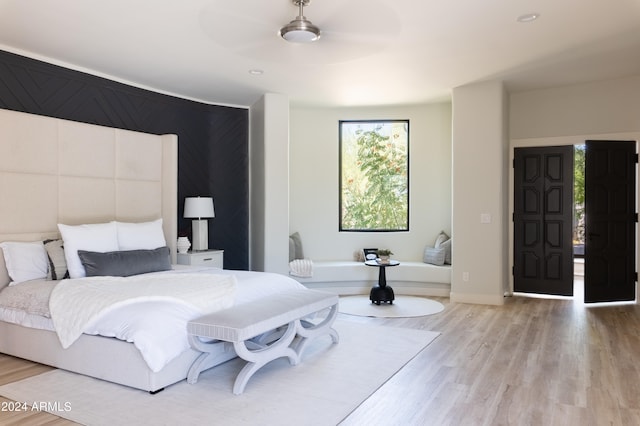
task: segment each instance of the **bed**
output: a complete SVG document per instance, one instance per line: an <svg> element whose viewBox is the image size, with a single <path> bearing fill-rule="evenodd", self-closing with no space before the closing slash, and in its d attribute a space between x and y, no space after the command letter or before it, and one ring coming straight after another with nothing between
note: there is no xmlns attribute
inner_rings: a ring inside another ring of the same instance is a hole
<svg viewBox="0 0 640 426"><path fill-rule="evenodd" d="M154 224L161 227L171 266L175 264L177 233L177 137L173 135L154 135L75 122L0 109L0 242L35 242L61 239L60 224L76 227L85 224ZM190 348L185 349L156 371L150 367L134 344L117 338L98 335L83 334L65 350L52 326L51 319L37 313L21 313L12 308L0 308L0 352L147 391L154 392L186 378L190 366L200 353ZM212 274L218 276L232 275L239 287L233 304L265 296L279 289L302 286L297 282L282 275L243 271L228 271L205 268L185 271L174 265L170 270L151 274ZM0 293L23 285L7 286L10 280L4 258L0 255ZM43 286L52 288L70 280L55 280L44 280ZM234 353L221 354L221 360L232 358Z"/></svg>

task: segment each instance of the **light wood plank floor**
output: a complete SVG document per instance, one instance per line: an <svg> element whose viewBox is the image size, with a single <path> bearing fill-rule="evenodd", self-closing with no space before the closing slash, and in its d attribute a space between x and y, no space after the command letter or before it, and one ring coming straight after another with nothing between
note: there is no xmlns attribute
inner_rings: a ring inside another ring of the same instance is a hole
<svg viewBox="0 0 640 426"><path fill-rule="evenodd" d="M640 306L635 304L601 307L587 307L579 300L551 300L516 296L507 298L504 306L492 306L449 303L448 299L434 298L446 305L445 312L432 316L402 319L376 319L342 315L346 319L364 323L442 331L440 336L343 421L343 425L600 425L640 425ZM46 371L47 367L0 354L0 383L7 383ZM0 424L68 425L73 423L45 413L9 413L1 412Z"/></svg>

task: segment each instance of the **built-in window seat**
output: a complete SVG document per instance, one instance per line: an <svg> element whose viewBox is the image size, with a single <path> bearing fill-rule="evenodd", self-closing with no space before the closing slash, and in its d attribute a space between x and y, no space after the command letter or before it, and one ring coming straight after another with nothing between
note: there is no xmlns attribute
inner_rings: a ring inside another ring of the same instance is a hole
<svg viewBox="0 0 640 426"><path fill-rule="evenodd" d="M379 268L367 266L363 262L349 261L313 261L313 276L309 278L293 277L308 288L329 291L342 295L368 294L372 286L376 284L378 279ZM401 265L386 268L386 283L394 289L395 294L426 296L436 296L449 297L451 284L451 265L438 266L421 262L407 262L400 260Z"/></svg>

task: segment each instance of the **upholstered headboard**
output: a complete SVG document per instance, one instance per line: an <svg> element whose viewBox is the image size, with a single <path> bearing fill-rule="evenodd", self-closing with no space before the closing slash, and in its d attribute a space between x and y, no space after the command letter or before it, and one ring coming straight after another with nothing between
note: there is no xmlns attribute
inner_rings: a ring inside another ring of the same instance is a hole
<svg viewBox="0 0 640 426"><path fill-rule="evenodd" d="M177 232L177 135L155 135L75 122L30 114L0 109L0 241L35 241L48 238L59 238L57 223L73 225L114 221L140 222L162 218L165 236L175 263ZM3 258L0 254L0 284L8 280Z"/></svg>

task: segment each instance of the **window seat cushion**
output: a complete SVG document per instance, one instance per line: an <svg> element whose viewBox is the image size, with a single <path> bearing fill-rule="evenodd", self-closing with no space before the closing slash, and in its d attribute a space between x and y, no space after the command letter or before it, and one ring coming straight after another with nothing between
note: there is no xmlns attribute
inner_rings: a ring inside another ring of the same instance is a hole
<svg viewBox="0 0 640 426"><path fill-rule="evenodd" d="M366 266L364 263L353 261L313 261L313 277L307 278L297 278L301 283L326 282L373 281L377 280L379 272L377 267ZM394 281L417 282L447 284L451 284L451 265L444 265L440 266L414 261L404 261L400 260L400 265L392 267L387 267L387 280L390 282Z"/></svg>

